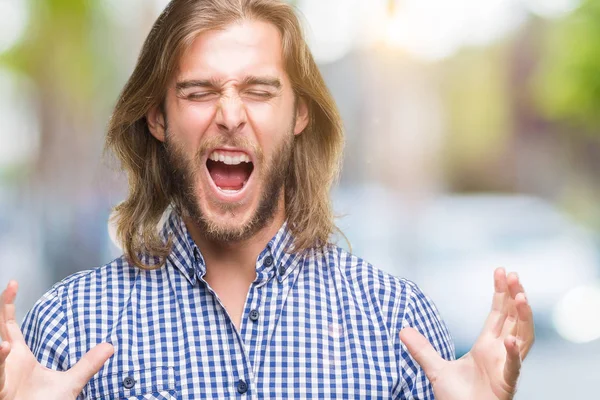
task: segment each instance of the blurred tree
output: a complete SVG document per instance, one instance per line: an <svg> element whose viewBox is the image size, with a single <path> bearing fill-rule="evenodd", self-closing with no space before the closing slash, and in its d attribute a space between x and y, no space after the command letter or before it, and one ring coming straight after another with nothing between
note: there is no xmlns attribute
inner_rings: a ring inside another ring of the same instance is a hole
<svg viewBox="0 0 600 400"><path fill-rule="evenodd" d="M563 190L558 201L582 222L600 231L600 209L597 204L600 199L600 182L597 177L600 166L600 79L600 0L582 0L580 6L573 12L562 19L547 24L545 31L545 41L537 73L532 81L533 95L541 113L550 121L555 122L555 129L562 133L568 168L565 172Z"/></svg>
<svg viewBox="0 0 600 400"><path fill-rule="evenodd" d="M28 0L29 12L28 28L22 40L14 47L0 56L0 65L28 77L35 87L31 115L39 121L39 153L28 169L30 173L21 184L27 198L31 197L34 211L31 220L40 234L40 260L52 271L51 278L58 279L70 273L102 263L105 253L107 239L100 235L105 231L108 208L105 185L97 184L102 172L101 156L104 129L108 115L109 104L114 99L115 57L109 55L112 50L110 23L102 0Z"/></svg>
<svg viewBox="0 0 600 400"><path fill-rule="evenodd" d="M600 59L600 0L583 0L579 8L561 20L553 23L546 30L546 41L537 77L534 82L534 88L538 104L545 115L552 120L564 121L594 135L600 136Z"/></svg>
<svg viewBox="0 0 600 400"><path fill-rule="evenodd" d="M463 191L514 191L514 171L507 159L511 149L511 135L513 131L514 117L510 105L510 90L509 57L511 49L509 43L501 42L482 48L466 48L439 65L438 72L441 90L446 106L446 122L449 134L445 144L444 167L447 182L452 190Z"/></svg>
<svg viewBox="0 0 600 400"><path fill-rule="evenodd" d="M62 94L58 101L68 101L78 108L78 112L89 114L90 110L81 103L97 100L98 89L114 76L113 62L105 55L107 35L110 26L101 0L28 0L30 13L28 28L23 40L8 52L0 56L0 62L4 65L26 74L32 78L42 92L52 91Z"/></svg>

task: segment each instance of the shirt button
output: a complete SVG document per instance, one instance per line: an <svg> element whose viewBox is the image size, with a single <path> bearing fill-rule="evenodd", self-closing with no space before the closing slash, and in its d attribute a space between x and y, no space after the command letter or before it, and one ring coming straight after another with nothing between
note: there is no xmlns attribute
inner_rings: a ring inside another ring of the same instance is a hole
<svg viewBox="0 0 600 400"><path fill-rule="evenodd" d="M279 268L279 275L281 275L281 276L285 274L286 270L286 267L282 265Z"/></svg>
<svg viewBox="0 0 600 400"><path fill-rule="evenodd" d="M241 394L243 394L247 392L248 388L248 386L244 380L239 380L238 384L237 385L237 391Z"/></svg>
<svg viewBox="0 0 600 400"><path fill-rule="evenodd" d="M268 267L272 265L273 263L273 257L269 256L267 256L264 261L265 265Z"/></svg>
<svg viewBox="0 0 600 400"><path fill-rule="evenodd" d="M257 321L259 317L260 314L259 313L257 310L251 310L249 316L252 321Z"/></svg>
<svg viewBox="0 0 600 400"><path fill-rule="evenodd" d="M134 387L136 382L130 375L123 380L123 385L126 389L130 389Z"/></svg>

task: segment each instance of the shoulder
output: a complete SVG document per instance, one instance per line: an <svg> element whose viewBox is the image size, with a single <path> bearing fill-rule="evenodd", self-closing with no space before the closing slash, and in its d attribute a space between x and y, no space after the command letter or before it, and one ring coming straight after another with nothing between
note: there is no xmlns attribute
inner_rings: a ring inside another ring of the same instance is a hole
<svg viewBox="0 0 600 400"><path fill-rule="evenodd" d="M73 274L56 283L50 290L63 294L75 293L79 291L94 288L103 288L112 284L122 284L135 279L138 272L137 268L129 263L125 257L122 256L105 265Z"/></svg>
<svg viewBox="0 0 600 400"><path fill-rule="evenodd" d="M416 283L408 279L392 275L377 268L365 260L335 245L329 245L315 253L327 264L327 268L335 270L341 281L354 298L363 303L363 306L371 310L377 318L384 321L394 342L400 329L410 326L419 330L431 341L446 358L451 358L454 352L452 339L446 326L433 300L426 295Z"/></svg>
<svg viewBox="0 0 600 400"><path fill-rule="evenodd" d="M362 258L357 256L338 246L333 245L329 245L316 252L327 264L327 268L334 270L338 275L354 289L370 297L374 297L382 301L405 301L407 296L417 287L414 283L406 279L391 274L381 270Z"/></svg>
<svg viewBox="0 0 600 400"><path fill-rule="evenodd" d="M329 276L333 278L338 292L344 293L351 302L357 305L368 314L374 325L384 325L391 337L394 333L395 329L400 323L409 307L409 303L415 299L416 295L421 293L417 286L411 281L388 273L377 268L367 261L335 245L329 245L313 252L312 257L316 258L315 263L317 267L327 270Z"/></svg>
<svg viewBox="0 0 600 400"><path fill-rule="evenodd" d="M74 307L84 303L88 311L93 311L99 297L109 295L113 292L121 290L136 278L137 269L128 263L125 258L122 256L109 263L100 267L75 273L54 284L34 305L27 314L23 323L23 330L25 334L43 334L38 330L45 326L54 326L58 320L66 318L66 314L71 314Z"/></svg>
<svg viewBox="0 0 600 400"><path fill-rule="evenodd" d="M49 368L63 370L70 368L74 358L78 358L78 354L69 349L72 343L74 328L79 325L83 328L76 331L79 336L85 331L91 331L91 326L106 318L102 314L122 303L138 274L138 269L128 263L124 257L120 257L103 266L73 274L54 284L34 305L26 315L22 325L22 331L26 342L36 357L41 363Z"/></svg>

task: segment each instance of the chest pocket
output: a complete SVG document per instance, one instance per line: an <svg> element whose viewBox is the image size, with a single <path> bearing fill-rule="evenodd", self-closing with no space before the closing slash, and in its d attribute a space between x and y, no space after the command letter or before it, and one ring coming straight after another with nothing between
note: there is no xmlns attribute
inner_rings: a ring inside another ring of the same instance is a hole
<svg viewBox="0 0 600 400"><path fill-rule="evenodd" d="M120 400L177 400L179 397L176 388L175 372L173 367L156 367L139 370L127 371L97 377L90 382L88 388L88 395L85 399Z"/></svg>

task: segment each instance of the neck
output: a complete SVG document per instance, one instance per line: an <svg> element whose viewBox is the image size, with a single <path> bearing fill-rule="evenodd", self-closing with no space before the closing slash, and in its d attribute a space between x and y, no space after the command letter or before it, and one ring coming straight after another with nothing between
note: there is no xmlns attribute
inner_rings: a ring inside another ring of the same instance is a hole
<svg viewBox="0 0 600 400"><path fill-rule="evenodd" d="M282 200L278 205L274 216L268 224L251 237L245 240L233 242L216 241L207 237L189 217L184 217L185 224L192 238L201 251L206 265L207 273L206 279L216 279L232 277L238 279L243 277L251 281L255 280L256 272L256 261L259 255L285 222L285 208Z"/></svg>

